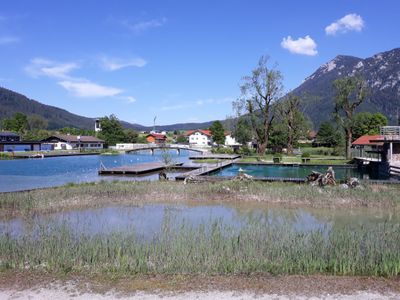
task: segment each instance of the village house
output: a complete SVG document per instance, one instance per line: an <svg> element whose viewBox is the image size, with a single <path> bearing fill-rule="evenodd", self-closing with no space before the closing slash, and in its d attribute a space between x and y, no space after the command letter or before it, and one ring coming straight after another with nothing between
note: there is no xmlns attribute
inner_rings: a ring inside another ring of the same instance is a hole
<svg viewBox="0 0 400 300"><path fill-rule="evenodd" d="M196 146L210 146L213 144L212 135L210 130L203 130L199 129L197 130L193 130L189 131L184 134L188 137L189 143L189 145ZM231 134L227 132L225 134L225 141L224 145L227 146L239 146L240 144L236 142L235 138L231 136Z"/></svg>
<svg viewBox="0 0 400 300"><path fill-rule="evenodd" d="M158 133L151 133L146 136L146 139L148 143L163 144L166 142L166 135Z"/></svg>
<svg viewBox="0 0 400 300"><path fill-rule="evenodd" d="M65 134L67 135L54 135L42 140L42 143L44 143L52 145L54 150L68 150L85 149L83 150L90 149L102 149L104 146L104 141L96 137L90 136L80 136Z"/></svg>

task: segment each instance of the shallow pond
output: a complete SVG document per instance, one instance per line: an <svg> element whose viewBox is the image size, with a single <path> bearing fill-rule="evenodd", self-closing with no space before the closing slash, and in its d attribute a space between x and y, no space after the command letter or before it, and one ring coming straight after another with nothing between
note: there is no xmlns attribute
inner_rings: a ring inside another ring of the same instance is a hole
<svg viewBox="0 0 400 300"><path fill-rule="evenodd" d="M153 174L145 177L135 177L99 176L98 171L101 164L108 168L157 161L162 161L162 150L156 150L153 156L149 151L141 151L136 153L105 156L99 155L58 157L36 159L0 160L0 192L17 191L36 188L58 186L70 183L92 182L103 180L115 180L119 179L128 180L147 180L158 179L158 176ZM188 162L191 151L182 150L178 156L177 150L170 150L169 153L175 162Z"/></svg>
<svg viewBox="0 0 400 300"><path fill-rule="evenodd" d="M64 226L70 231L78 235L83 234L87 235L106 234L118 232L125 233L131 233L144 238L151 238L165 228L166 224L172 228L176 228L184 224L195 227L201 225L210 226L216 222L238 229L253 222L260 224L279 226L289 226L298 231L307 231L320 230L327 233L333 226L374 226L379 223L400 223L400 216L387 211L377 210L336 210L303 208L299 209L277 208L254 204L236 205L200 205L196 206L163 204L156 205L132 206L115 206L93 209L89 209L44 215L37 215L27 218L17 218L0 222L0 233L15 236L25 235L34 236L37 231L49 228L53 229Z"/></svg>

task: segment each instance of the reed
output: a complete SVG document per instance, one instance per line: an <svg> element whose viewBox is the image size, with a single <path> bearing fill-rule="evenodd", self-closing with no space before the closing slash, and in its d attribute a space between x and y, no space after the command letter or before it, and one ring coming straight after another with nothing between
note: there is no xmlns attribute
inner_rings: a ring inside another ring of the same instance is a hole
<svg viewBox="0 0 400 300"><path fill-rule="evenodd" d="M179 182L106 182L79 184L71 184L62 187L38 190L27 192L0 193L0 218L37 213L55 212L66 210L121 204L122 205L139 205L147 203L200 203L209 202L222 203L253 202L279 205L284 206L301 206L341 208L354 207L370 207L389 208L396 212L400 206L400 185L383 186L375 185L367 185L360 189L343 189L339 187L331 187L321 188L295 184L279 183L245 182L227 181L223 182L184 185Z"/></svg>
<svg viewBox="0 0 400 300"><path fill-rule="evenodd" d="M363 226L336 227L302 232L289 223L274 224L258 218L249 221L239 228L229 226L219 221L194 226L186 222L177 223L166 217L159 232L148 238L143 238L133 229L126 232L116 232L99 235L90 235L73 232L65 225L46 224L37 228L34 233L30 232L16 237L10 234L0 235L0 270L35 270L42 269L49 272L60 273L74 272L88 274L195 274L218 275L264 273L273 274L313 274L356 275L392 277L400 275L400 224L383 223L369 227Z"/></svg>

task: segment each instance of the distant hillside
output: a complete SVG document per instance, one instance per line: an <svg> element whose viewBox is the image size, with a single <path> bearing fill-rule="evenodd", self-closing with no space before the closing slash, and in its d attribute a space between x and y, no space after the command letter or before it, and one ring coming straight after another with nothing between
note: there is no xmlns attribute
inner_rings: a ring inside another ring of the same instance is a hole
<svg viewBox="0 0 400 300"><path fill-rule="evenodd" d="M367 82L369 93L367 101L360 106L358 110L364 110L374 112L378 111L386 115L393 125L397 120L397 110L400 106L400 47L389 51L377 54L369 58L363 59L355 57L340 55L320 67L299 86L292 92L302 97L302 104L304 111L314 123L314 127L318 128L320 123L331 117L334 106L334 90L332 85L333 81L339 78L355 74L361 74Z"/></svg>
<svg viewBox="0 0 400 300"><path fill-rule="evenodd" d="M29 116L34 114L42 117L48 121L48 129L53 130L65 127L73 127L87 129L94 129L94 119L77 115L56 107L43 104L37 101L30 99L23 95L7 89L0 87L0 121L6 118L12 117L16 112L20 112ZM161 126L156 126L156 130L184 130L208 128L212 122L207 122L203 123L185 123ZM148 131L152 129L152 126L144 126L137 124L132 124L127 122L121 121L124 128L130 128L141 131Z"/></svg>

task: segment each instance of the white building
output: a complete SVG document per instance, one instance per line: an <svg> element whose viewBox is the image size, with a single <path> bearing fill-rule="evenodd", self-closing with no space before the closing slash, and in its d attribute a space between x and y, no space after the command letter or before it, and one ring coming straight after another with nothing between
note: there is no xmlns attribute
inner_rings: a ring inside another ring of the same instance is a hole
<svg viewBox="0 0 400 300"><path fill-rule="evenodd" d="M50 144L54 146L54 150L66 150L87 149L102 149L104 146L104 141L95 137L91 136L80 136L70 135L54 135L47 138L41 141L43 143Z"/></svg>
<svg viewBox="0 0 400 300"><path fill-rule="evenodd" d="M210 146L212 142L212 136L210 130L194 130L186 132L186 136L187 136L189 141L189 145L194 146Z"/></svg>
<svg viewBox="0 0 400 300"><path fill-rule="evenodd" d="M186 132L186 136L188 137L189 143L190 145L197 146L210 146L213 144L212 135L210 130L194 130ZM236 142L235 138L230 135L232 134L226 133L225 134L225 141L224 145L227 146L238 146L241 145L237 142Z"/></svg>

